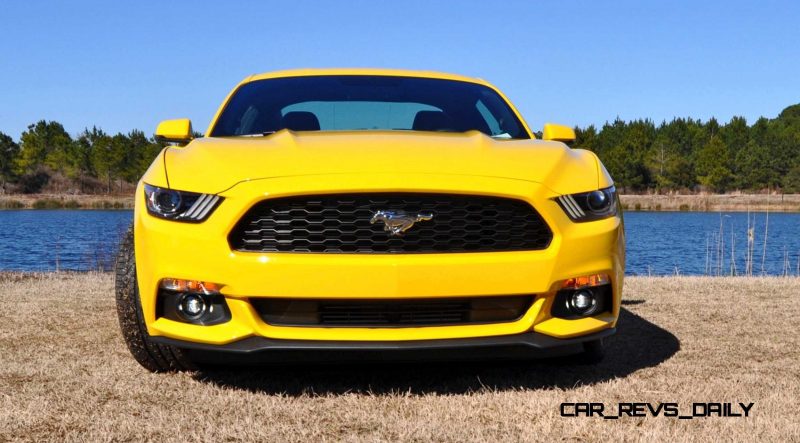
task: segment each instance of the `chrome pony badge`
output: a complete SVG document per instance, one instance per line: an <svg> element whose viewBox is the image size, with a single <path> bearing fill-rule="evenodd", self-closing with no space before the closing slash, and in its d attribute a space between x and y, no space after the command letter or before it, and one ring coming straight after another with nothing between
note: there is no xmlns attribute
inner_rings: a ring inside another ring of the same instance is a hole
<svg viewBox="0 0 800 443"><path fill-rule="evenodd" d="M400 236L418 222L431 220L434 215L432 212L425 211L414 214L410 214L403 211L397 211L379 210L373 214L370 223L373 224L380 222L384 222L384 231L390 232L390 236Z"/></svg>

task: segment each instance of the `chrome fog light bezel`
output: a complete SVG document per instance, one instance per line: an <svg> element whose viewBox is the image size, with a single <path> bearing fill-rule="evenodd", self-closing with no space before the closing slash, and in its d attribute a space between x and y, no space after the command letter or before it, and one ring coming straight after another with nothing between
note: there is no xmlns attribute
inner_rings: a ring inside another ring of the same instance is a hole
<svg viewBox="0 0 800 443"><path fill-rule="evenodd" d="M597 310L598 304L597 298L593 291L589 289L581 289L572 293L568 299L569 309L577 315L586 316L590 316ZM589 302L585 306L581 306L582 301Z"/></svg>
<svg viewBox="0 0 800 443"><path fill-rule="evenodd" d="M177 313L189 321L194 321L199 319L204 315L205 315L209 305L205 299L205 295L189 292L181 294L176 304ZM195 313L190 312L189 305L193 302L199 303L199 310Z"/></svg>

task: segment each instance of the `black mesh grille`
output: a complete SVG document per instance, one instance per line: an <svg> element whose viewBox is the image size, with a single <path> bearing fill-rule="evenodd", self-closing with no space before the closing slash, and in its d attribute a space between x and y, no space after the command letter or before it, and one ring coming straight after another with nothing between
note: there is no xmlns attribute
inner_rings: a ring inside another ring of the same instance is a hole
<svg viewBox="0 0 800 443"><path fill-rule="evenodd" d="M525 294L519 296L504 296L424 299L414 300L404 299L374 300L335 300L266 298L252 299L251 303L266 323L274 325L295 326L327 326L358 327L379 326L392 327L495 323L515 321L525 314L535 298Z"/></svg>
<svg viewBox="0 0 800 443"><path fill-rule="evenodd" d="M485 196L422 194L356 194L346 195L303 196L265 200L255 205L243 217L229 236L230 245L235 250L269 252L363 253L418 253L535 250L547 248L552 238L552 233L537 211L529 204L520 200ZM402 211L409 214L428 212L434 214L432 219L418 222L401 236L392 236L384 230L384 222L371 223L371 219L378 210L389 211Z"/></svg>

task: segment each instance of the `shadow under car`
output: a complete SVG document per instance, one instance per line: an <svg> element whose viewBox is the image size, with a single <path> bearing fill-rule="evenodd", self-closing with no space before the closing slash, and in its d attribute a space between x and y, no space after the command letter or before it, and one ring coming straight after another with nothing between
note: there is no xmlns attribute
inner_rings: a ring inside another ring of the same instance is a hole
<svg viewBox="0 0 800 443"><path fill-rule="evenodd" d="M387 362L369 358L355 362L351 359L343 363L309 364L276 364L254 367L204 367L194 375L197 380L221 386L271 394L299 395L308 394L318 395L352 393L368 393L375 395L403 392L415 394L458 394L486 389L499 390L569 388L593 384L625 376L644 368L656 366L673 356L680 348L680 341L668 331L623 308L620 312L617 334L605 340L606 356L602 362L590 365L583 364L579 355L536 360L428 361Z"/></svg>

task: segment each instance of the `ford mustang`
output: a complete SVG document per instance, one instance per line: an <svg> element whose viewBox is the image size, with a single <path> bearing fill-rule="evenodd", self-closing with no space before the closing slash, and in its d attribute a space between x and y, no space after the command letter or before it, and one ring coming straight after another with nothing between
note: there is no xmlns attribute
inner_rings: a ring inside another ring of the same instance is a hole
<svg viewBox="0 0 800 443"><path fill-rule="evenodd" d="M576 135L570 127L547 123L537 138L502 92L483 80L442 73L367 69L292 70L251 76L236 86L225 100L202 137L195 137L189 119L167 120L158 125L155 137L166 144L137 186L133 226L121 242L116 268L116 302L122 333L135 360L151 371L191 370L203 364L363 358L395 359L520 358L580 354L592 363L604 355L604 339L614 333L619 313L625 259L623 218L612 178L593 152L568 147Z"/></svg>

